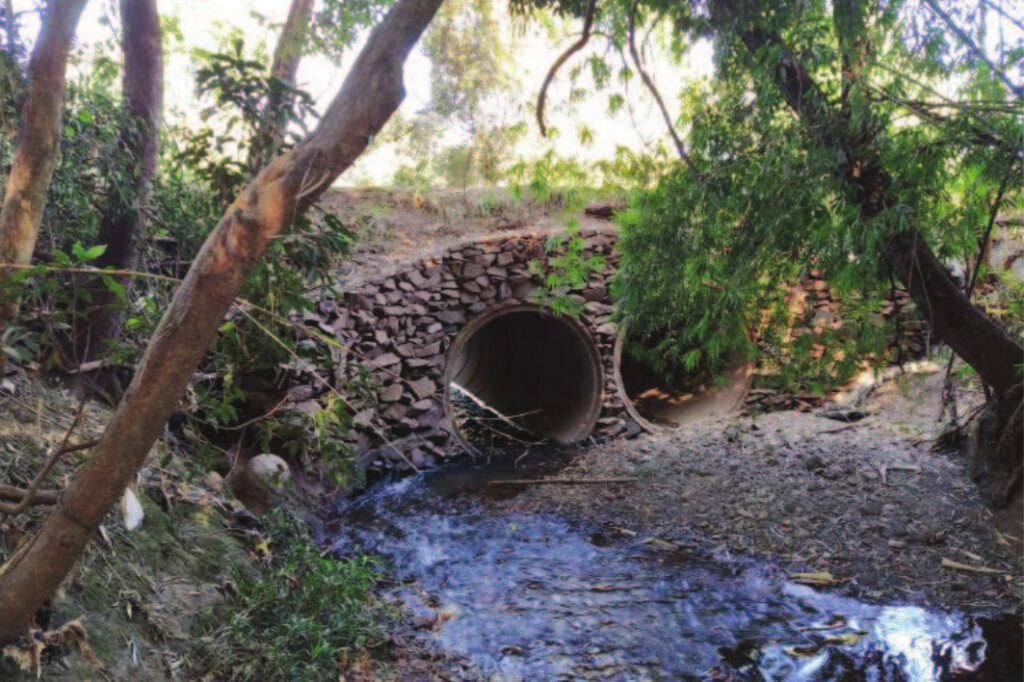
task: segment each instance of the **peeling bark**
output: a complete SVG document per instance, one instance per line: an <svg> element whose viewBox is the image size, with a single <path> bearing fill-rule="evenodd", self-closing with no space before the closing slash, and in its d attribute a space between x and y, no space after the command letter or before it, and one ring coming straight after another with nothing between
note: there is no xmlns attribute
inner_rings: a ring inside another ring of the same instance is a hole
<svg viewBox="0 0 1024 682"><path fill-rule="evenodd" d="M404 60L444 0L400 0L373 32L318 128L291 151L274 159L239 195L205 243L154 334L129 388L100 440L37 535L30 540L0 569L0 643L20 635L44 599L53 593L77 561L94 530L140 468L248 274L263 255L269 241L280 234L329 187L336 177L353 163L405 97L402 78Z"/></svg>
<svg viewBox="0 0 1024 682"><path fill-rule="evenodd" d="M3 206L0 212L0 284L9 276L4 264L24 265L29 262L35 245L49 184L54 166L60 138L66 67L72 39L79 19L87 0L50 0L28 68L29 80L28 91L21 115L21 132L8 178ZM0 335L18 312L19 303L16 297L0 302ZM0 355L0 368L4 357Z"/></svg>
<svg viewBox="0 0 1024 682"><path fill-rule="evenodd" d="M118 170L137 178L137 183L126 196L113 191L105 208L96 243L107 245L106 252L94 263L99 267L112 267L119 270L133 270L137 259L137 244L146 226L146 211L150 203L152 182L156 173L163 94L162 40L156 0L121 0L122 40L124 59L123 94L128 120L120 135L120 147L127 150L131 164ZM117 298L99 279L92 278L88 283L91 312L83 327L75 331L75 360L81 363L95 360L105 354L105 343L119 331L120 316ZM117 279L126 291L131 287L131 279L123 275Z"/></svg>

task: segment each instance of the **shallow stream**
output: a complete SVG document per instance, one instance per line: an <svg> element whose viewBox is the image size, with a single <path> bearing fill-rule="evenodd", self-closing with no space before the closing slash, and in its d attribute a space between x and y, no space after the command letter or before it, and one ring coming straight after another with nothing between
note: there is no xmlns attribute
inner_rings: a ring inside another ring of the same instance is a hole
<svg viewBox="0 0 1024 682"><path fill-rule="evenodd" d="M869 604L790 582L771 565L719 553L703 545L699 537L669 542L553 515L499 514L488 506L487 491L516 489L484 482L523 474L514 467L460 467L377 484L359 497L340 506L325 538L339 554L370 552L383 556L390 563L390 596L402 603L423 639L441 652L464 658L487 680L809 680L1020 680L1021 632L1019 619L1001 619L925 610L916 606Z"/></svg>

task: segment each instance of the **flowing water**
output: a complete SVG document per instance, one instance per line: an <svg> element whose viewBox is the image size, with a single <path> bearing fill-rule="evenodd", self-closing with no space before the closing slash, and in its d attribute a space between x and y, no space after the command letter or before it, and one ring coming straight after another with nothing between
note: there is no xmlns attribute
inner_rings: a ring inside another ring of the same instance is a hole
<svg viewBox="0 0 1024 682"><path fill-rule="evenodd" d="M361 496L340 506L327 539L338 553L373 552L388 560L396 587L389 588L418 625L421 636L439 650L465 658L489 680L910 680L1020 680L1020 620L986 620L903 605L869 604L784 581L771 566L710 551L696 538L689 545L660 546L601 527L556 516L493 513L481 493L481 480L513 475L514 468L461 468L379 483Z"/></svg>

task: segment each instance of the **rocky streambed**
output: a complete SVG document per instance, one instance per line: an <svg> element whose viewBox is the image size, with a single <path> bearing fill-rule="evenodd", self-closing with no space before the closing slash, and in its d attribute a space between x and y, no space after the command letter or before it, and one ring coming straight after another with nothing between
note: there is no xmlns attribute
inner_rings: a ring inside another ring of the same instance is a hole
<svg viewBox="0 0 1024 682"><path fill-rule="evenodd" d="M564 465L575 453L547 451L541 467L505 459L496 464L463 465L405 479L379 483L354 501L343 503L326 527L325 542L338 554L371 551L384 557L389 564L386 594L407 616L407 639L449 662L423 674L423 679L522 680L913 680L1018 679L1020 620L989 611L929 608L902 601L856 599L841 591L810 586L821 574L790 575L776 562L734 553L693 530L677 528L671 539L554 510L511 510L517 503L520 476L565 479ZM402 679L421 679L405 672Z"/></svg>

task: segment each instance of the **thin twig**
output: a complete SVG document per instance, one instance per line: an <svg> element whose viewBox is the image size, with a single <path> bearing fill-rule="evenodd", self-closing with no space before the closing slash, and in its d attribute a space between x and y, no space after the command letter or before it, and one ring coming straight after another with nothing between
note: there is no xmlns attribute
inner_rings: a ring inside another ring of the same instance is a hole
<svg viewBox="0 0 1024 682"><path fill-rule="evenodd" d="M80 401L78 410L72 424L65 434L59 447L55 449L42 468L36 475L25 490L24 495L20 501L13 505L0 505L0 513L15 515L24 510L30 503L42 482L66 451L71 434L79 424L88 401L88 396L83 396Z"/></svg>
<svg viewBox="0 0 1024 682"><path fill-rule="evenodd" d="M544 120L544 112L547 90L554 77L565 62L575 53L586 45L590 37L596 4L596 0L589 0L584 20L583 30L580 38L561 54L548 71L539 93L536 109L536 117L542 137L547 137L547 130Z"/></svg>
<svg viewBox="0 0 1024 682"><path fill-rule="evenodd" d="M860 422L851 424L841 427L817 432L817 435L826 434L834 434L857 428L864 425L864 422Z"/></svg>
<svg viewBox="0 0 1024 682"><path fill-rule="evenodd" d="M1004 175L993 202L990 211L989 221L979 247L979 252L966 288L966 295L968 302L972 298L976 283L991 237L1001 203L1012 173L1012 165L1010 170ZM943 385L944 402L943 409L944 413L947 400L954 400L951 410L952 418L952 429L958 429L954 388L952 377L952 370L956 354L952 353L947 363Z"/></svg>
<svg viewBox="0 0 1024 682"><path fill-rule="evenodd" d="M611 484L634 483L639 480L634 477L613 477L611 478L587 478L565 479L515 479L493 480L487 481L487 485L493 486L502 485L545 485L549 484L572 485L590 485Z"/></svg>
<svg viewBox="0 0 1024 682"><path fill-rule="evenodd" d="M1024 23L1011 15L999 5L988 0L983 0L983 5L993 9L1003 17L1009 21L1020 30L1024 32Z"/></svg>
<svg viewBox="0 0 1024 682"><path fill-rule="evenodd" d="M1008 571L982 566L974 566L955 561L944 557L941 561L941 566L946 569L985 574L1006 574Z"/></svg>
<svg viewBox="0 0 1024 682"><path fill-rule="evenodd" d="M961 27L954 22L950 16L939 7L934 0L924 0L925 4L955 33L962 43L987 65L991 71L999 77L1013 94L1019 99L1024 99L1024 87L1014 84L1001 69L994 64L984 53L981 49Z"/></svg>
<svg viewBox="0 0 1024 682"><path fill-rule="evenodd" d="M1012 165L1011 170L1005 174L998 190L990 211L989 221L979 247L978 257L972 272L966 293L968 300L970 300L973 294L977 277L979 273L985 254L987 250L1002 200L1012 174Z"/></svg>
<svg viewBox="0 0 1024 682"><path fill-rule="evenodd" d="M61 449L61 454L66 454L88 449L96 446L100 442L99 438L63 446Z"/></svg>
<svg viewBox="0 0 1024 682"><path fill-rule="evenodd" d="M228 431L236 431L243 430L253 423L269 417L276 412L289 400L290 396L287 394L276 403L273 407L266 412L256 416L240 424L228 426L222 426L214 424L210 424L219 430Z"/></svg>

